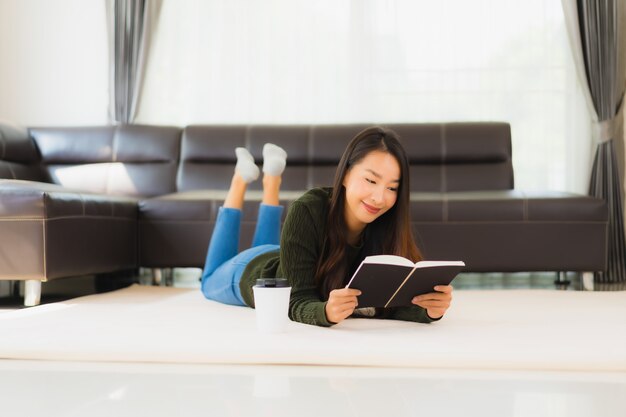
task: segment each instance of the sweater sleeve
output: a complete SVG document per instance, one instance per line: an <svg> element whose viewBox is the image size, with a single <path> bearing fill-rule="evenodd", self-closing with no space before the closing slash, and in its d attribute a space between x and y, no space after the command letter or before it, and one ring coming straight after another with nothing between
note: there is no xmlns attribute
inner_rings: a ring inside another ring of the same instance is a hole
<svg viewBox="0 0 626 417"><path fill-rule="evenodd" d="M398 320L409 321L424 323L428 323L439 320L442 318L434 319L430 318L427 314L426 310L420 306L414 305L415 306L399 307L395 307L387 309L385 313L385 318Z"/></svg>
<svg viewBox="0 0 626 417"><path fill-rule="evenodd" d="M326 318L325 309L326 302L321 300L315 283L315 273L318 260L321 255L322 227L324 219L316 218L306 204L296 201L290 207L283 227L283 231L281 236L280 263L281 272L287 277L292 287L289 310L289 315L291 319L302 323L328 327L332 325Z"/></svg>

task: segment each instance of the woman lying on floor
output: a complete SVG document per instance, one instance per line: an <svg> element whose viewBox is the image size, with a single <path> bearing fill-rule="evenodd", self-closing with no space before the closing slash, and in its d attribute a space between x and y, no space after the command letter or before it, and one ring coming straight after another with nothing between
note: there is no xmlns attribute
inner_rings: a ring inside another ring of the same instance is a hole
<svg viewBox="0 0 626 417"><path fill-rule="evenodd" d="M372 126L355 136L346 148L337 168L333 188L316 188L307 192L290 206L281 236L280 226L283 209L279 202L279 190L287 156L283 148L267 143L263 149L263 198L259 211L252 247L238 254L241 214L247 185L258 178L259 171L251 154L244 148L236 148L237 166L224 205L220 208L208 251L202 278L202 291L206 298L228 304L254 306L252 288L259 277L287 277L292 288L288 315L292 320L313 325L330 326L352 316L397 319L427 323L441 318L449 307L452 296L452 286L437 286L432 293L414 297L412 306L381 309L357 308L358 290L345 288L347 282L363 259L368 255L390 254L403 256L414 261L422 259L412 236L409 213L409 164L405 153L394 131Z"/></svg>

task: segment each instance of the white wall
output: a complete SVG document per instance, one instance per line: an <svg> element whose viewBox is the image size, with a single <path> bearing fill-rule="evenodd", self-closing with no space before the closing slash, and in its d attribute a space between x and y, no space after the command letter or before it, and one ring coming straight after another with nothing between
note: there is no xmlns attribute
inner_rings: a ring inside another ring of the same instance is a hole
<svg viewBox="0 0 626 417"><path fill-rule="evenodd" d="M108 88L108 55L105 2L101 0L0 0L0 119L27 126L107 124Z"/></svg>

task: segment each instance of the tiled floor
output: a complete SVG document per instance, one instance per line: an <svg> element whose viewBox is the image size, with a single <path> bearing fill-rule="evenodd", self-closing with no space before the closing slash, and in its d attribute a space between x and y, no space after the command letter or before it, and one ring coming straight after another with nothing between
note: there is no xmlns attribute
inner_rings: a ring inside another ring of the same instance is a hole
<svg viewBox="0 0 626 417"><path fill-rule="evenodd" d="M456 370L299 366L232 366L144 364L111 364L60 362L0 361L0 411L6 416L21 415L30 417L79 416L168 416L270 416L279 417L308 416L375 417L386 416L403 417L407 416L556 417L616 417L625 415L626 375L609 373L587 373Z"/></svg>

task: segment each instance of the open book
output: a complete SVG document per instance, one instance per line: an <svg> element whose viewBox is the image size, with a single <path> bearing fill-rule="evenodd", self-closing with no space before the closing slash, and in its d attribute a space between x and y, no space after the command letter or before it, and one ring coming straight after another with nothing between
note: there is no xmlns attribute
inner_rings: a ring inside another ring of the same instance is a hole
<svg viewBox="0 0 626 417"><path fill-rule="evenodd" d="M391 255L366 256L356 271L346 287L359 289L362 293L358 298L358 308L367 307L387 307L408 306L412 305L411 300L418 295L433 292L436 285L449 285L466 264L461 261L422 261L415 263L403 257Z"/></svg>

